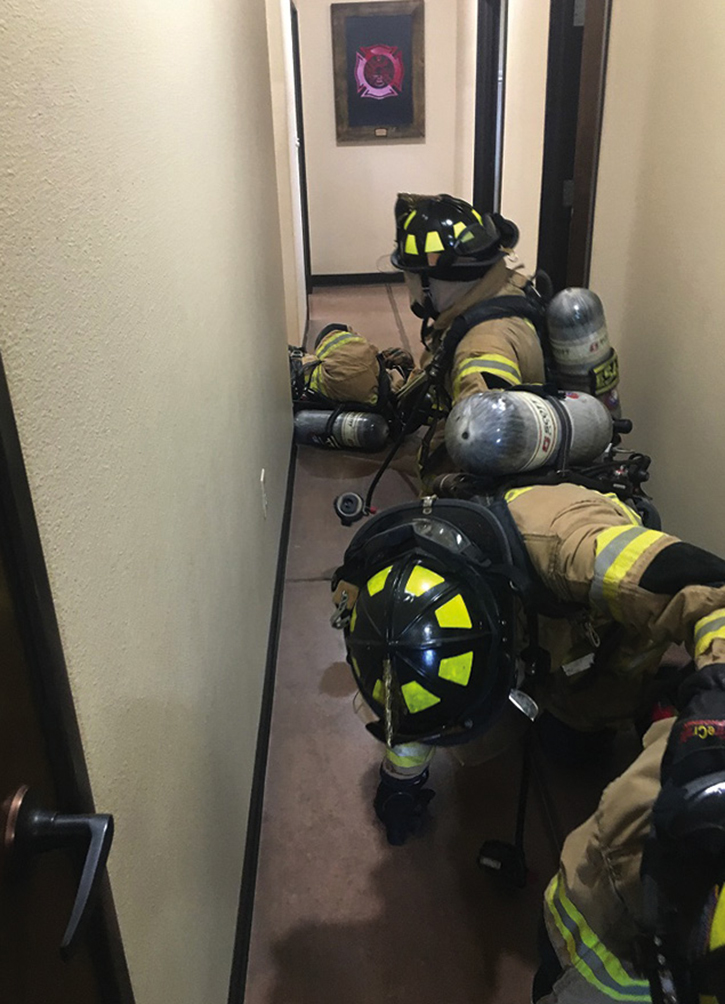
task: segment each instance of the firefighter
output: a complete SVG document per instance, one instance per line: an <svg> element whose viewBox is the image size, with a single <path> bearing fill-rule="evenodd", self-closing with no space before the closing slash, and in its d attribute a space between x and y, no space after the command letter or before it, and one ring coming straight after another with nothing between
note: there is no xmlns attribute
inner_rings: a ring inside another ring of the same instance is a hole
<svg viewBox="0 0 725 1004"><path fill-rule="evenodd" d="M333 323L328 325L318 334L313 353L305 353L300 349L290 347L290 368L294 400L334 407L341 403L362 404L368 406L380 406L382 411L393 396L401 389L414 367L412 356L403 349L389 348L381 351L372 343L345 324Z"/></svg>
<svg viewBox="0 0 725 1004"><path fill-rule="evenodd" d="M535 1004L608 1004L613 1000L681 1004L725 1004L725 843L725 664L724 613L716 611L696 622L694 633L696 664L702 668L685 680L680 691L681 713L656 720L644 737L642 753L626 772L605 790L596 813L565 840L558 873L546 889L540 947L542 963L534 981L532 998Z"/></svg>
<svg viewBox="0 0 725 1004"><path fill-rule="evenodd" d="M506 260L518 240L517 226L496 213L482 215L468 203L449 195L425 196L400 193L395 206L396 236L391 263L403 272L409 293L411 309L422 320L421 339L424 345L420 374L407 383L400 400L403 405L436 359L436 379L428 422L430 429L420 454L421 480L427 486L438 473L452 469L446 459L441 421L455 402L471 394L493 389L508 389L524 384L543 384L545 377L544 356L537 326L542 324L542 309L528 278Z"/></svg>
<svg viewBox="0 0 725 1004"><path fill-rule="evenodd" d="M494 502L426 498L376 515L354 538L333 581L337 611L334 623L344 629L349 661L360 692L373 715L367 728L386 745L374 807L391 844L400 844L419 829L433 792L426 784L435 747L465 744L484 746L502 721L511 736L511 709L542 708L575 735L629 723L641 705L665 649L672 643L687 643L698 671L685 682L680 718L658 721L646 735L642 756L605 792L598 813L566 840L559 874L546 893L546 926L550 958L538 975L535 994L548 1004L586 1004L608 1000L649 1000L649 983L633 948L645 926L640 866L644 842L655 819L656 848L664 848L682 815L683 791L725 768L725 560L665 533L644 527L637 513L617 497L570 484L518 487ZM693 901L707 924L691 925L703 944L689 948L688 960L725 945L725 901L717 909L718 925L711 924L715 899L701 896ZM690 847L673 859L670 849L653 871L664 889L663 876L688 873L670 863L707 860L707 847L692 855ZM725 843L712 845L708 880L725 881Z"/></svg>

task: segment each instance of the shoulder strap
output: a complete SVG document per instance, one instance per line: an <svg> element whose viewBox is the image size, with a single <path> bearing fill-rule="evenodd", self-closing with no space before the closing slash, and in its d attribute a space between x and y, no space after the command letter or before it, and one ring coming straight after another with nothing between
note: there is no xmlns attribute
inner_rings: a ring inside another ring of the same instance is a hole
<svg viewBox="0 0 725 1004"><path fill-rule="evenodd" d="M512 557L513 568L520 573L515 579L509 575L509 569L502 569L503 573L511 578L521 595L522 601L527 612L534 612L539 615L554 618L567 618L583 609L580 605L561 600L544 582L535 570L527 551L523 538L505 500L499 498L487 504L488 510L497 520L506 536Z"/></svg>
<svg viewBox="0 0 725 1004"><path fill-rule="evenodd" d="M455 318L442 337L440 344L428 369L434 379L441 379L449 371L456 350L464 337L473 327L490 320L518 317L531 322L536 329L546 358L548 354L548 346L545 331L545 313L544 306L533 291L529 292L527 288L524 295L512 295L497 297L482 301Z"/></svg>

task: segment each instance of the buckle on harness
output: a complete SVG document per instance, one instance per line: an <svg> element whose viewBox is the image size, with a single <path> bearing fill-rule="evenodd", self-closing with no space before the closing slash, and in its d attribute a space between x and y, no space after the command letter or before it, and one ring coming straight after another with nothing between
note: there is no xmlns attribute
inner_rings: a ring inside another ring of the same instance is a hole
<svg viewBox="0 0 725 1004"><path fill-rule="evenodd" d="M343 591L339 602L335 610L330 619L332 628L338 630L343 630L349 625L353 611L347 607L348 596L347 592Z"/></svg>

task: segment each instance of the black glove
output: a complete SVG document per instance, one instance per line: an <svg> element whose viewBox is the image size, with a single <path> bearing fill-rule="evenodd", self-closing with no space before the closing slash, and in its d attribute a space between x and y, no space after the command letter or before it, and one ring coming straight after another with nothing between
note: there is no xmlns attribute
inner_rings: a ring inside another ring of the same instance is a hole
<svg viewBox="0 0 725 1004"><path fill-rule="evenodd" d="M421 774L411 778L401 779L393 777L381 767L380 772L380 781L374 801L374 809L379 820L385 825L388 843L397 846L404 844L408 836L415 835L421 830L427 815L427 806L436 793L431 789L425 787L429 774L427 767Z"/></svg>

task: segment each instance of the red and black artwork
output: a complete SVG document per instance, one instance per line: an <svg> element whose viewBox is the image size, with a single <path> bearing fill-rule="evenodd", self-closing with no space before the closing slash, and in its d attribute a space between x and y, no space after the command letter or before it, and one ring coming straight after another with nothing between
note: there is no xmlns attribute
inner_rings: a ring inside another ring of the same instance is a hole
<svg viewBox="0 0 725 1004"><path fill-rule="evenodd" d="M337 132L338 141L383 140L424 136L423 0L332 4L332 14Z"/></svg>

